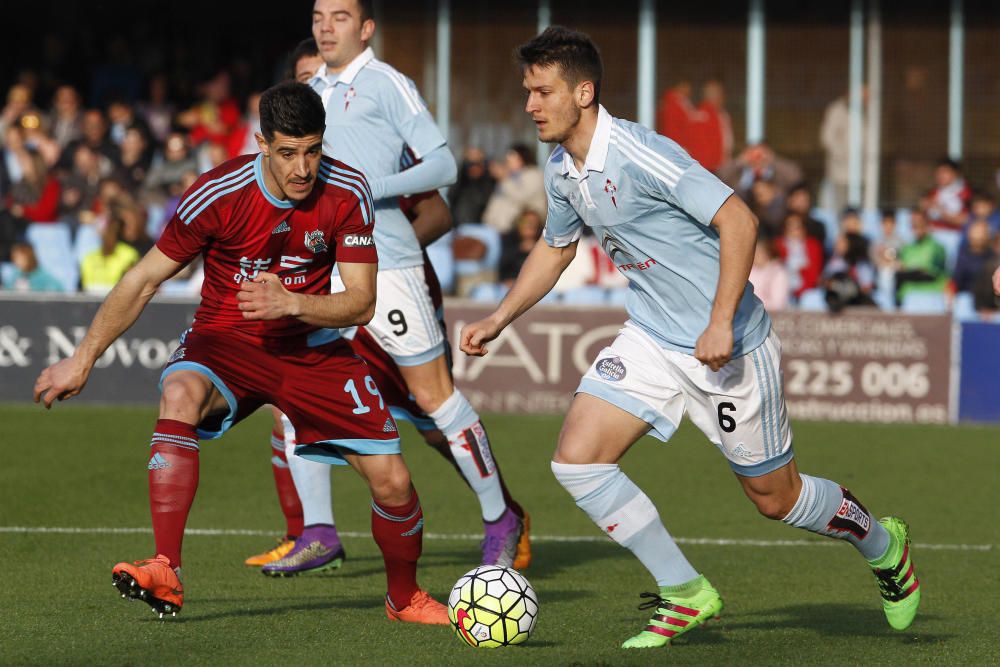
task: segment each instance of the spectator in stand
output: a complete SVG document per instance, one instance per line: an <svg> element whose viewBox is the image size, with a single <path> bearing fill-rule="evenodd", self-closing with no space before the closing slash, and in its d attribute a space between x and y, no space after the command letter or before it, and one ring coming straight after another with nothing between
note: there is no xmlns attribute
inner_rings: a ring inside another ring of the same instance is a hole
<svg viewBox="0 0 1000 667"><path fill-rule="evenodd" d="M50 133L55 142L63 149L69 144L79 139L82 135L82 116L80 95L72 85L62 85L57 88L53 98L52 109L49 116Z"/></svg>
<svg viewBox="0 0 1000 667"><path fill-rule="evenodd" d="M138 103L136 107L136 113L145 123L149 130L151 142L159 146L163 145L171 131L176 107L170 102L169 85L167 75L161 72L152 76L149 81L149 99Z"/></svg>
<svg viewBox="0 0 1000 667"><path fill-rule="evenodd" d="M122 221L112 215L102 231L100 247L84 256L80 268L81 286L84 292L94 294L107 294L121 278L140 258L139 253L132 247L121 240Z"/></svg>
<svg viewBox="0 0 1000 667"><path fill-rule="evenodd" d="M972 291L976 310L985 318L993 318L1000 310L1000 235L994 238L994 259L984 266L974 283Z"/></svg>
<svg viewBox="0 0 1000 667"><path fill-rule="evenodd" d="M875 287L876 272L869 261L869 244L865 236L852 232L842 232L837 238L834 244L833 254L824 269L821 279L822 285L826 289L825 297L827 305L832 312L838 312L847 306L867 306L876 305L871 295Z"/></svg>
<svg viewBox="0 0 1000 667"><path fill-rule="evenodd" d="M540 215L535 211L530 210L523 213L518 220L516 227L502 236L502 250L499 271L499 281L508 286L512 285L525 261L541 236L544 226Z"/></svg>
<svg viewBox="0 0 1000 667"><path fill-rule="evenodd" d="M901 304L906 292L915 289L927 291L943 291L948 279L946 268L946 250L932 236L930 223L923 211L918 208L913 210L911 216L911 223L914 236L914 241L901 247L899 267L895 275L895 292L897 305Z"/></svg>
<svg viewBox="0 0 1000 667"><path fill-rule="evenodd" d="M17 83L8 90L5 107L0 111L0 136L5 136L7 128L19 124L21 117L32 112L37 113L32 100L32 91L30 87L22 83Z"/></svg>
<svg viewBox="0 0 1000 667"><path fill-rule="evenodd" d="M749 280L754 289L754 293L763 303L767 311L772 312L783 310L787 307L790 293L788 270L778 256L774 239L763 236L758 238L752 267L749 276Z"/></svg>
<svg viewBox="0 0 1000 667"><path fill-rule="evenodd" d="M229 159L229 150L226 145L215 141L202 143L197 152L197 158L199 173L204 173L220 165L224 162Z"/></svg>
<svg viewBox="0 0 1000 667"><path fill-rule="evenodd" d="M233 135L239 131L241 116L238 104L230 93L231 81L229 73L222 69L200 86L202 98L194 107L177 115L177 120L180 125L189 129L192 144L197 147L204 143L221 145L227 152L226 158L235 157L238 153L228 153L233 143Z"/></svg>
<svg viewBox="0 0 1000 667"><path fill-rule="evenodd" d="M960 165L951 159L943 159L937 165L934 172L935 188L929 192L926 214L933 228L949 230L961 230L967 221L969 214L969 206L972 194L962 175Z"/></svg>
<svg viewBox="0 0 1000 667"><path fill-rule="evenodd" d="M850 122L849 95L845 93L830 103L826 108L820 130L820 142L826 154L825 176L821 195L822 207L831 211L840 211L853 202L847 201L849 176ZM869 121L867 110L869 96L867 86L862 86L861 93L862 113L861 143L863 156L866 150L867 125Z"/></svg>
<svg viewBox="0 0 1000 667"><path fill-rule="evenodd" d="M482 219L483 223L495 229L502 234L510 231L521 214L527 210L536 211L543 219L547 211L547 204L542 171L536 166L534 150L523 144L515 144L506 152L503 162L490 165L491 172L497 184L486 206Z"/></svg>
<svg viewBox="0 0 1000 667"><path fill-rule="evenodd" d="M881 217L881 239L872 245L871 262L879 272L886 271L894 272L898 267L899 255L904 243L898 234L895 213L890 209L885 209Z"/></svg>
<svg viewBox="0 0 1000 667"><path fill-rule="evenodd" d="M812 194L807 183L803 181L792 186L787 195L785 205L788 213L799 214L805 221L807 234L818 241L826 254L826 243L827 231L824 224L812 216L813 202Z"/></svg>
<svg viewBox="0 0 1000 667"><path fill-rule="evenodd" d="M468 147L463 154L463 160L456 183L449 190L448 197L454 219L458 224L472 222L482 223L485 209L495 188L496 182L490 173L485 155L482 150L476 147Z"/></svg>
<svg viewBox="0 0 1000 667"><path fill-rule="evenodd" d="M293 51L290 57L290 77L301 83L307 83L324 63L313 36L301 41Z"/></svg>
<svg viewBox="0 0 1000 667"><path fill-rule="evenodd" d="M174 131L168 135L164 145L162 159L155 163L149 172L146 180L145 187L151 194L169 198L181 194L176 192L177 187L186 172L197 172L198 166L196 158L192 156L186 135L182 132Z"/></svg>
<svg viewBox="0 0 1000 667"><path fill-rule="evenodd" d="M113 163L117 165L119 154L118 147L108 138L108 127L105 117L100 111L91 109L84 112L81 123L81 138L68 144L63 151L59 163L59 167L67 170L72 168L72 161L76 148L80 145L86 145L99 154L105 157Z"/></svg>
<svg viewBox="0 0 1000 667"><path fill-rule="evenodd" d="M60 281L40 267L33 247L27 243L17 243L12 246L10 253L11 261L15 267L9 285L3 285L5 289L23 292L62 292L64 288Z"/></svg>
<svg viewBox="0 0 1000 667"><path fill-rule="evenodd" d="M35 223L51 223L59 220L60 196L61 187L58 180L51 172L38 152L25 146L23 130L18 126L11 126L6 133L6 147L22 177L11 184L5 199L5 205L13 216Z"/></svg>
<svg viewBox="0 0 1000 667"><path fill-rule="evenodd" d="M786 217L782 236L776 238L776 247L789 273L789 288L796 301L807 290L817 288L823 267L823 251L817 240L807 235L803 217L794 213Z"/></svg>
<svg viewBox="0 0 1000 667"><path fill-rule="evenodd" d="M147 234L147 214L144 207L129 195L122 195L112 205L111 216L121 224L121 240L136 250L140 257L145 255L155 244L154 240Z"/></svg>
<svg viewBox="0 0 1000 667"><path fill-rule="evenodd" d="M692 139L694 143L689 150L690 155L709 171L716 172L726 163L732 159L733 137L731 118L725 108L725 92L722 82L716 79L709 79L702 85L702 96L694 120Z"/></svg>
<svg viewBox="0 0 1000 667"><path fill-rule="evenodd" d="M61 184L60 219L69 223L74 227L93 222L94 208L101 181L112 172L112 166L109 160L96 152L86 144L79 144L74 151L72 171L62 173Z"/></svg>
<svg viewBox="0 0 1000 667"><path fill-rule="evenodd" d="M859 210L855 208L845 208L841 214L839 225L839 229L841 234L847 233L859 235L863 236L863 224Z"/></svg>
<svg viewBox="0 0 1000 667"><path fill-rule="evenodd" d="M256 133L260 132L260 122L259 109L261 93L255 92L248 97L246 112L240 128L233 136L234 145L230 147L230 151L235 151L237 155L258 153L260 150L256 140Z"/></svg>
<svg viewBox="0 0 1000 667"><path fill-rule="evenodd" d="M983 273L984 269L996 259L992 246L991 230L987 219L979 219L970 223L968 227L967 243L960 248L952 277L951 286L953 292L961 292L972 291L979 274Z"/></svg>
<svg viewBox="0 0 1000 667"><path fill-rule="evenodd" d="M735 190L742 199L749 199L752 186L757 181L763 179L772 179L783 199L792 186L802 181L802 170L792 161L777 156L765 142L747 146L737 158L722 166L718 173L720 179Z"/></svg>
<svg viewBox="0 0 1000 667"><path fill-rule="evenodd" d="M751 188L751 195L747 203L758 218L760 223L760 229L763 234L771 238L777 237L781 234L786 212L785 202L772 179L768 177L760 179L754 182Z"/></svg>
<svg viewBox="0 0 1000 667"><path fill-rule="evenodd" d="M657 113L657 132L673 140L689 151L694 144L695 122L699 120L700 116L691 99L692 91L691 82L685 78L681 78L672 86L663 93Z"/></svg>
<svg viewBox="0 0 1000 667"><path fill-rule="evenodd" d="M965 227L966 236L971 223L980 220L986 221L990 228L992 234L996 234L1000 233L1000 210L997 210L995 198L989 193L985 191L979 190L974 193L971 200L969 222Z"/></svg>
<svg viewBox="0 0 1000 667"><path fill-rule="evenodd" d="M138 192L145 182L150 168L151 157L148 148L148 139L142 126L134 125L126 129L120 147L120 157L117 172L126 189L131 192Z"/></svg>
<svg viewBox="0 0 1000 667"><path fill-rule="evenodd" d="M109 102L107 114L110 125L108 132L110 138L121 150L129 128L138 128L146 138L150 136L149 128L145 121L137 112L131 102L122 97L115 97Z"/></svg>

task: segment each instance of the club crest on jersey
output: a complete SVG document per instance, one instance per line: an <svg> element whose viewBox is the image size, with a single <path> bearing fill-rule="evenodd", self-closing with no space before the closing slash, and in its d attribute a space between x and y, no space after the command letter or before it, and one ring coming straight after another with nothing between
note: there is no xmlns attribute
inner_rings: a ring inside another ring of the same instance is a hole
<svg viewBox="0 0 1000 667"><path fill-rule="evenodd" d="M610 179L606 179L606 182L604 187L604 191L609 194L612 204L617 208L616 196L617 190L616 186L614 184Z"/></svg>
<svg viewBox="0 0 1000 667"><path fill-rule="evenodd" d="M344 94L344 101L345 99L344 107L344 111L347 111L351 102L356 95L356 91L352 85Z"/></svg>
<svg viewBox="0 0 1000 667"><path fill-rule="evenodd" d="M323 231L318 229L311 232L305 232L305 238L304 242L307 249L308 249L315 254L328 251L328 247L325 240Z"/></svg>
<svg viewBox="0 0 1000 667"><path fill-rule="evenodd" d="M607 357L599 360L596 365L596 371L603 379L614 382L622 380L626 375L626 368L619 357Z"/></svg>

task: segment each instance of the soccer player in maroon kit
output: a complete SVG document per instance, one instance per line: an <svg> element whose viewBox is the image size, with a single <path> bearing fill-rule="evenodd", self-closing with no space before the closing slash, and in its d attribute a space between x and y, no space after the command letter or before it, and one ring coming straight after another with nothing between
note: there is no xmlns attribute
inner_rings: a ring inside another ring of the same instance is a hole
<svg viewBox="0 0 1000 667"><path fill-rule="evenodd" d="M377 261L373 235L374 218L368 185L359 171L321 155L326 113L318 96L306 85L285 82L261 95L260 155L234 158L202 176L186 193L158 243L111 291L73 355L45 369L35 383L35 399L47 405L77 395L83 388L97 358L136 320L160 284L201 253L205 261L205 281L195 321L161 375L160 415L153 433L148 470L156 558L115 565L112 578L121 595L145 600L155 612L176 614L184 603L180 574L183 529L197 488L199 439L213 439L266 403L275 404L297 424L300 456L333 464L351 464L368 483L372 494L372 533L383 555L387 576L386 615L392 620L447 625L447 610L416 585L416 565L422 547L422 511L400 451L397 428L364 362L357 358L336 329L368 323L374 311ZM330 295L330 271L335 261L347 289Z"/></svg>

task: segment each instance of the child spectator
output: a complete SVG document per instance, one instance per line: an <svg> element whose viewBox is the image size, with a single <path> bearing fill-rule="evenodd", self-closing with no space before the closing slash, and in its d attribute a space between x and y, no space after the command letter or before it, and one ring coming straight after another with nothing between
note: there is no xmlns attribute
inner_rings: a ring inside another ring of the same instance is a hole
<svg viewBox="0 0 1000 667"><path fill-rule="evenodd" d="M899 268L895 275L895 290L897 305L901 305L904 294L910 290L943 291L948 279L946 268L946 250L930 235L930 223L922 210L914 209L911 215L914 241L903 246L900 252Z"/></svg>
<svg viewBox="0 0 1000 667"><path fill-rule="evenodd" d="M817 240L806 234L804 221L800 215L788 215L785 221L783 235L776 239L776 247L789 273L789 289L797 300L806 290L816 288L823 268L823 252Z"/></svg>
<svg viewBox="0 0 1000 667"><path fill-rule="evenodd" d="M968 227L967 243L960 248L951 283L952 291L957 292L972 291L978 276L983 270L995 257L991 244L991 231L987 219L980 219L971 223Z"/></svg>
<svg viewBox="0 0 1000 667"><path fill-rule="evenodd" d="M82 260L80 270L82 290L88 293L103 295L110 291L121 278L140 258L139 253L132 247L121 240L122 221L112 215L101 233L101 247L87 254Z"/></svg>
<svg viewBox="0 0 1000 667"><path fill-rule="evenodd" d="M6 289L23 292L60 292L65 290L61 282L44 269L40 267L33 247L27 243L15 243L10 250L11 261L15 266L10 285L5 285Z"/></svg>
<svg viewBox="0 0 1000 667"><path fill-rule="evenodd" d="M762 301L766 309L771 312L783 310L787 307L789 298L789 277L787 269L781 261L775 248L775 241L762 236L757 242L753 264L749 276L749 281L753 286L755 295Z"/></svg>
<svg viewBox="0 0 1000 667"><path fill-rule="evenodd" d="M869 261L869 244L864 236L850 231L839 235L835 242L833 254L823 271L822 278L823 285L826 290L825 298L831 312L838 312L846 306L875 305L871 295L875 285L875 272Z"/></svg>

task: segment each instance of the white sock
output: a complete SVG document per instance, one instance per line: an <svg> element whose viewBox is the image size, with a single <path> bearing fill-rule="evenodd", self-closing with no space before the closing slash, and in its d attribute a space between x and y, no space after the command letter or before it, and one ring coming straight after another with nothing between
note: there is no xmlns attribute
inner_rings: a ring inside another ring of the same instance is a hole
<svg viewBox="0 0 1000 667"><path fill-rule="evenodd" d="M284 430L286 458L303 508L303 519L305 527L316 524L334 524L331 493L330 466L305 459L295 455L296 437L295 430L287 416L281 415Z"/></svg>
<svg viewBox="0 0 1000 667"><path fill-rule="evenodd" d="M691 566L660 520L657 510L649 498L614 464L564 464L552 462L551 467L556 478L574 499L577 505L612 539L628 549L639 559L660 586L677 586L691 581L699 576L697 571Z"/></svg>
<svg viewBox="0 0 1000 667"><path fill-rule="evenodd" d="M435 424L448 440L450 449L464 477L479 499L484 521L495 521L504 513L506 507L488 437L477 414L464 396L457 390L435 411L429 414Z"/></svg>

